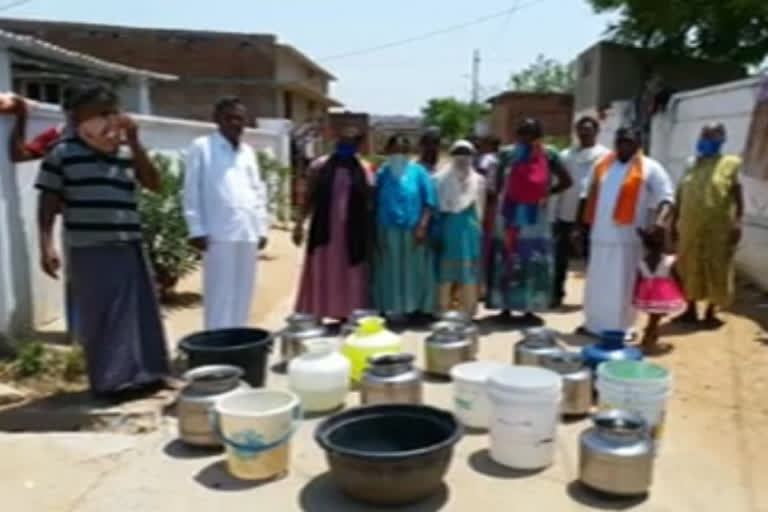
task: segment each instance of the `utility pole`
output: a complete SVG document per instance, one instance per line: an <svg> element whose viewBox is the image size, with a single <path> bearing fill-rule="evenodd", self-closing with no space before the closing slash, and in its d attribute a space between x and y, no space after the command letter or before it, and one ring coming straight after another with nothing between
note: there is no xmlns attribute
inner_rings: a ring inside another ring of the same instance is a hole
<svg viewBox="0 0 768 512"><path fill-rule="evenodd" d="M472 99L471 97L472 104L478 104L479 102L480 87L479 80L480 65L481 59L479 50L475 49L473 53L472 66Z"/></svg>

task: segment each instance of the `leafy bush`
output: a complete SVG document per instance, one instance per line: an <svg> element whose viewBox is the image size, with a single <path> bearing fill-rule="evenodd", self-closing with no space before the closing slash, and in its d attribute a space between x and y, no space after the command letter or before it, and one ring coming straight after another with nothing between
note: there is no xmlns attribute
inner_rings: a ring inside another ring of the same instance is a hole
<svg viewBox="0 0 768 512"><path fill-rule="evenodd" d="M182 199L183 181L183 164L180 159L157 153L151 156L160 176L160 188L155 192L144 189L140 196L139 205L142 222L144 244L154 272L161 298L166 299L179 279L192 272L199 266L200 254L188 244L188 229L183 213Z"/></svg>
<svg viewBox="0 0 768 512"><path fill-rule="evenodd" d="M25 343L20 346L16 356L15 367L15 373L17 377L27 377L40 374L45 368L45 351L44 346L40 343Z"/></svg>
<svg viewBox="0 0 768 512"><path fill-rule="evenodd" d="M275 217L279 222L286 222L290 204L290 187L291 169L283 165L275 158L265 152L259 152L258 157L259 167L261 171L261 177L267 187L268 199L268 208L270 215Z"/></svg>

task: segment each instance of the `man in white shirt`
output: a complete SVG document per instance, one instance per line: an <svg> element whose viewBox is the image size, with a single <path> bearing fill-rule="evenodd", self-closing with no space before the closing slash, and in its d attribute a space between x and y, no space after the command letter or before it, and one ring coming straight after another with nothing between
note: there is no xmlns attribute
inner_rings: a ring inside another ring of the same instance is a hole
<svg viewBox="0 0 768 512"><path fill-rule="evenodd" d="M214 110L214 120L218 126L218 132L196 139L189 148L186 160L184 191L184 209L189 230L190 244L204 252L204 294L205 326L207 330L247 326L257 269L258 252L266 246L269 226L266 187L261 178L255 151L240 139L246 125L247 109L238 98L224 98L217 103Z"/></svg>
<svg viewBox="0 0 768 512"><path fill-rule="evenodd" d="M674 189L670 177L660 163L643 155L641 148L641 133L632 129L619 129L616 135L616 149L598 162L589 178L584 209L584 221L591 226L590 239L590 254L584 304L587 331L598 336L607 331L632 332L636 318L633 298L639 264L644 252L637 228L664 231L668 229L674 198Z"/></svg>
<svg viewBox="0 0 768 512"><path fill-rule="evenodd" d="M579 119L575 126L578 143L570 148L563 151L561 155L562 160L573 181L574 186L558 196L555 201L554 213L555 263L555 288L553 296L553 308L561 307L566 294L565 286L569 264L572 254L572 236L574 229L579 227L582 219L577 219L581 196L584 185L596 163L611 151L596 141L599 133L599 124L597 120L588 116Z"/></svg>

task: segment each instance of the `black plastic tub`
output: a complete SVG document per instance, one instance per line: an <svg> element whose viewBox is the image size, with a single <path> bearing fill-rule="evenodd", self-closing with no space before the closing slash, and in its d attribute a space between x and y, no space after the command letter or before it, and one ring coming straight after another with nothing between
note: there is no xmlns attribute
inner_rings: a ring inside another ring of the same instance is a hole
<svg viewBox="0 0 768 512"><path fill-rule="evenodd" d="M231 365L241 368L244 373L243 379L253 387L264 387L269 354L273 341L273 337L271 333L265 330L253 328L236 328L198 332L184 338L179 342L179 347L187 356L189 369L210 365Z"/></svg>
<svg viewBox="0 0 768 512"><path fill-rule="evenodd" d="M325 451L333 480L346 494L359 501L375 505L403 505L423 500L438 492L451 462L454 446L463 435L463 427L452 413L424 405L394 404L355 408L337 414L323 421L315 430L315 440Z"/></svg>

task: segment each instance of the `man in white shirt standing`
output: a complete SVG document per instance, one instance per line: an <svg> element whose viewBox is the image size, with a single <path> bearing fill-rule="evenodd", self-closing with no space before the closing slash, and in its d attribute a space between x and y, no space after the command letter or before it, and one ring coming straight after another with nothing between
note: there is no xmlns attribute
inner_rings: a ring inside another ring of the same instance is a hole
<svg viewBox="0 0 768 512"><path fill-rule="evenodd" d="M637 228L648 229L664 237L669 227L674 197L674 190L671 179L660 163L643 155L641 148L642 133L632 128L624 128L617 131L614 151L602 158L593 169L588 182L583 218L590 227L590 251L585 292L584 309L586 320L586 332L599 336L607 331L623 331L629 333L633 330L636 317L633 299L639 264L644 253Z"/></svg>
<svg viewBox="0 0 768 512"><path fill-rule="evenodd" d="M569 264L572 254L572 236L574 229L580 227L581 219L577 219L584 182L589 176L597 161L609 153L610 149L596 142L600 127L597 120L588 116L580 118L575 125L577 144L563 151L561 155L563 162L575 185L556 198L554 210L554 235L556 247L555 262L555 288L553 296L553 308L561 307L566 294L565 286Z"/></svg>
<svg viewBox="0 0 768 512"><path fill-rule="evenodd" d="M266 246L269 224L266 187L261 178L256 155L252 147L241 141L247 118L247 109L238 98L224 98L214 106L214 119L219 131L195 140L188 151L185 170L184 195L184 209L189 230L190 244L204 252L204 292L205 330L247 326L257 272L258 252Z"/></svg>

